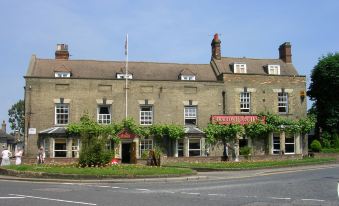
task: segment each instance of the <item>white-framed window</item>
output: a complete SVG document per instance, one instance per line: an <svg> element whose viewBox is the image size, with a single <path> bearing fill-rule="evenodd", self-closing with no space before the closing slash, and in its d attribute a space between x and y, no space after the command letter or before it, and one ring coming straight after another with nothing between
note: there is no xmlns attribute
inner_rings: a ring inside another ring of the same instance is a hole
<svg viewBox="0 0 339 206"><path fill-rule="evenodd" d="M234 73L247 73L247 68L246 64L242 63L234 63L233 68L234 66Z"/></svg>
<svg viewBox="0 0 339 206"><path fill-rule="evenodd" d="M268 68L268 74L275 75L280 75L280 65L268 65L267 68L268 66L267 70Z"/></svg>
<svg viewBox="0 0 339 206"><path fill-rule="evenodd" d="M107 105L98 105L97 112L97 122L100 124L110 124L111 122L111 107Z"/></svg>
<svg viewBox="0 0 339 206"><path fill-rule="evenodd" d="M121 73L116 75L117 79L126 79L127 76L127 79L133 79L133 75L131 74L126 74L128 75L124 74Z"/></svg>
<svg viewBox="0 0 339 206"><path fill-rule="evenodd" d="M179 157L183 157L184 155L183 151L184 145L184 140L183 139L179 139L178 142L177 146L178 154Z"/></svg>
<svg viewBox="0 0 339 206"><path fill-rule="evenodd" d="M71 74L70 72L55 72L55 77L58 78L70 78Z"/></svg>
<svg viewBox="0 0 339 206"><path fill-rule="evenodd" d="M279 92L278 95L278 112L281 113L288 113L288 93L284 92Z"/></svg>
<svg viewBox="0 0 339 206"><path fill-rule="evenodd" d="M65 125L69 123L69 104L62 103L59 103L55 104L55 124L58 125Z"/></svg>
<svg viewBox="0 0 339 206"><path fill-rule="evenodd" d="M190 138L188 139L189 143L189 156L201 156L201 143L200 139L196 139Z"/></svg>
<svg viewBox="0 0 339 206"><path fill-rule="evenodd" d="M114 151L115 145L114 146L114 141L111 139L109 139L106 143L106 149L110 151Z"/></svg>
<svg viewBox="0 0 339 206"><path fill-rule="evenodd" d="M184 115L185 125L197 125L197 107L195 106L185 106L184 109Z"/></svg>
<svg viewBox="0 0 339 206"><path fill-rule="evenodd" d="M273 142L272 140L273 145L273 149L272 150L273 154L279 154L280 152L280 138L279 134L274 134L273 137Z"/></svg>
<svg viewBox="0 0 339 206"><path fill-rule="evenodd" d="M181 80L192 81L196 80L196 79L195 75L180 75Z"/></svg>
<svg viewBox="0 0 339 206"><path fill-rule="evenodd" d="M140 106L140 125L152 125L153 123L153 107L151 106Z"/></svg>
<svg viewBox="0 0 339 206"><path fill-rule="evenodd" d="M243 113L249 113L250 111L250 93L248 92L241 92L240 95L240 112Z"/></svg>
<svg viewBox="0 0 339 206"><path fill-rule="evenodd" d="M72 142L72 156L73 158L77 158L79 157L80 145L80 139L73 139Z"/></svg>
<svg viewBox="0 0 339 206"><path fill-rule="evenodd" d="M54 157L67 157L67 146L66 148L67 143L67 139L65 138L55 138L54 141L54 146L53 144L54 152Z"/></svg>
<svg viewBox="0 0 339 206"><path fill-rule="evenodd" d="M148 152L148 151L153 149L153 140L151 139L140 139L140 150L139 148L140 155L139 153L140 157L141 157L144 152Z"/></svg>
<svg viewBox="0 0 339 206"><path fill-rule="evenodd" d="M295 140L294 135L286 135L285 142L285 154L295 154Z"/></svg>

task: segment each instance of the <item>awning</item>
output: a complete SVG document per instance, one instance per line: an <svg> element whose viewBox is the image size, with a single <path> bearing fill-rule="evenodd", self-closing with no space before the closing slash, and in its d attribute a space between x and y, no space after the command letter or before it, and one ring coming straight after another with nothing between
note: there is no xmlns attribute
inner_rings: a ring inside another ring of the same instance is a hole
<svg viewBox="0 0 339 206"><path fill-rule="evenodd" d="M185 126L184 129L184 133L188 135L203 136L206 134L201 130L195 126L194 125L190 126L192 125L188 126Z"/></svg>
<svg viewBox="0 0 339 206"><path fill-rule="evenodd" d="M39 132L39 135L45 136L54 135L65 135L66 133L66 128L64 127L53 127L46 129Z"/></svg>

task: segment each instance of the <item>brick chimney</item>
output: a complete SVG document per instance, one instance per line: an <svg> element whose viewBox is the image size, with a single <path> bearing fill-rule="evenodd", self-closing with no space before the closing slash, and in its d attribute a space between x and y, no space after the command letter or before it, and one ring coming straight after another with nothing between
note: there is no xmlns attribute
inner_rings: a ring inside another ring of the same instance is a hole
<svg viewBox="0 0 339 206"><path fill-rule="evenodd" d="M221 50L220 48L221 42L219 38L217 32L214 36L214 37L211 43L212 51L212 58L219 60L221 59Z"/></svg>
<svg viewBox="0 0 339 206"><path fill-rule="evenodd" d="M4 133L6 133L6 124L4 120L3 119L2 127L3 128L1 128Z"/></svg>
<svg viewBox="0 0 339 206"><path fill-rule="evenodd" d="M279 51L279 58L286 63L292 63L292 59L291 46L290 42L286 42L281 45L280 44Z"/></svg>
<svg viewBox="0 0 339 206"><path fill-rule="evenodd" d="M57 48L55 52L55 59L63 59L68 60L69 58L68 45L66 44L57 44Z"/></svg>

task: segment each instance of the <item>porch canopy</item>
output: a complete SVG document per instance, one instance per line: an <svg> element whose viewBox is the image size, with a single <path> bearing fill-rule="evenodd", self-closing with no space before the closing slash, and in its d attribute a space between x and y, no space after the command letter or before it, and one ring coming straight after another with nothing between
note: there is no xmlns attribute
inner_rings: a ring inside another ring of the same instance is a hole
<svg viewBox="0 0 339 206"><path fill-rule="evenodd" d="M66 137L64 136L68 133L66 133L66 128L64 127L53 127L46 129L39 132L39 136L43 137L50 136L57 136L55 137L59 136Z"/></svg>

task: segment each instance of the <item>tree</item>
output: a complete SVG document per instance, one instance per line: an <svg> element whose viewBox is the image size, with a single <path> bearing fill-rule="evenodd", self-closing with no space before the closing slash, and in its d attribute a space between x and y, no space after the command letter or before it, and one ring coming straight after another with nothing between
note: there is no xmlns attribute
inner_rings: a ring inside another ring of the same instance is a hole
<svg viewBox="0 0 339 206"><path fill-rule="evenodd" d="M315 107L312 112L316 112L317 124L317 129L322 128L322 131L330 133L334 135L339 133L339 97L338 93L339 89L339 52L334 54L329 54L320 58L318 63L312 71L311 78L311 83L309 89L307 93L311 100L315 101Z"/></svg>
<svg viewBox="0 0 339 206"><path fill-rule="evenodd" d="M13 130L18 130L20 134L23 134L24 132L24 102L23 100L19 100L18 102L11 106L11 107L8 111L10 127Z"/></svg>

